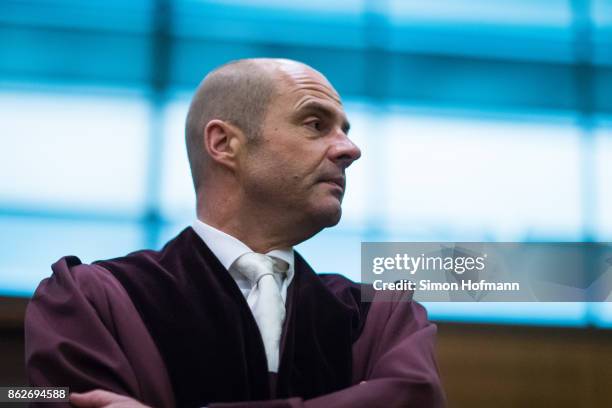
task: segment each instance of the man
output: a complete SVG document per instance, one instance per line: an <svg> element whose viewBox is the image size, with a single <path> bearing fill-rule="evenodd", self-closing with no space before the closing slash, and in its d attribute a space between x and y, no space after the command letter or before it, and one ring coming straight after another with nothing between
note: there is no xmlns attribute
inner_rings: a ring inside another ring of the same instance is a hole
<svg viewBox="0 0 612 408"><path fill-rule="evenodd" d="M30 382L38 386L69 386L74 393L70 402L81 407L113 406L198 407L436 407L445 404L433 352L435 326L428 322L423 308L415 302L397 297L394 302L360 303L360 286L339 275L317 275L292 247L340 221L346 168L360 156L360 150L347 137L349 125L337 92L322 74L299 62L275 59L257 59L232 62L215 70L204 79L193 98L187 118L186 133L187 149L197 197L197 218L192 227L186 229L159 251L140 251L121 258L84 265L75 257L64 257L53 266L54 275L40 284L29 306L26 319L26 360Z"/></svg>

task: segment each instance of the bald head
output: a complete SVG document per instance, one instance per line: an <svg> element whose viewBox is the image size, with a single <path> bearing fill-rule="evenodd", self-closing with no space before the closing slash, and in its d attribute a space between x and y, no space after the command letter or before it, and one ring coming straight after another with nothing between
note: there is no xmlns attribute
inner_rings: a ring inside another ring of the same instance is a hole
<svg viewBox="0 0 612 408"><path fill-rule="evenodd" d="M256 141L260 133L266 112L271 100L277 91L279 82L287 78L286 72L296 67L304 67L311 68L299 62L283 59L275 59L259 58L233 61L221 66L208 74L200 84L193 97L189 109L186 122L186 139L187 151L195 188L198 190L202 183L203 176L208 158L204 144L204 130L208 122L214 119L225 121L239 128L249 141Z"/></svg>

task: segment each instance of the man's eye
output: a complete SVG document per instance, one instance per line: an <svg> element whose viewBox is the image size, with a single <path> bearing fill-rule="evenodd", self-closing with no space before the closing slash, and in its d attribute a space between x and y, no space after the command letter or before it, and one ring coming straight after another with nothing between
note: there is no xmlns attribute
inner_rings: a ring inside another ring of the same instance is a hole
<svg viewBox="0 0 612 408"><path fill-rule="evenodd" d="M321 131L323 127L322 122L319 120L312 120L307 122L306 121L306 126L307 126L317 131Z"/></svg>

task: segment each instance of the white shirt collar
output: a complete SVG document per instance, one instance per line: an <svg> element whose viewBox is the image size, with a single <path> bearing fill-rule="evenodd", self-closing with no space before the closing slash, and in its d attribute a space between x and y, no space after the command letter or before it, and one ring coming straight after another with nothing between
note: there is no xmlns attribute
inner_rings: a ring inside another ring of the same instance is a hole
<svg viewBox="0 0 612 408"><path fill-rule="evenodd" d="M254 251L241 241L234 237L205 223L196 218L191 226L219 260L224 267L229 270L232 264L243 254ZM280 259L288 263L289 267L286 280L291 281L294 270L294 251L292 247L287 248L277 249L267 252L266 254Z"/></svg>

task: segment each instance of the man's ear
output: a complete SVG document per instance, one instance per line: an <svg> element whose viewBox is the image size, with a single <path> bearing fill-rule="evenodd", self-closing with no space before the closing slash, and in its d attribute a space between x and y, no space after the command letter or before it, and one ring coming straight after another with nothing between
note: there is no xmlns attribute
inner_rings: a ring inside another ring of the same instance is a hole
<svg viewBox="0 0 612 408"><path fill-rule="evenodd" d="M204 146L209 156L213 161L231 168L235 168L238 154L245 140L245 136L241 130L228 122L217 119L213 119L207 123L204 129Z"/></svg>

